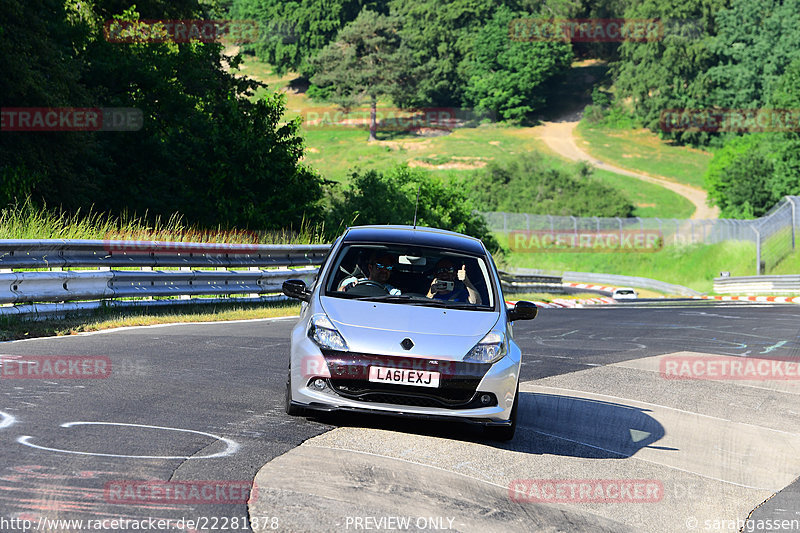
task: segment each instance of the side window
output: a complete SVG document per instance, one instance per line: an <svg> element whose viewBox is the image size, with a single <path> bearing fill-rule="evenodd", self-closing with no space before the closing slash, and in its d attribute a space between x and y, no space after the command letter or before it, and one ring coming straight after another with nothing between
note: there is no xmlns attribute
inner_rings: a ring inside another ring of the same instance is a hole
<svg viewBox="0 0 800 533"><path fill-rule="evenodd" d="M313 290L317 285L319 281L320 276L328 262L330 258L332 252L336 247L339 241L338 238L331 246L326 254L323 259L321 264L319 266L317 273L314 278L311 286Z"/></svg>

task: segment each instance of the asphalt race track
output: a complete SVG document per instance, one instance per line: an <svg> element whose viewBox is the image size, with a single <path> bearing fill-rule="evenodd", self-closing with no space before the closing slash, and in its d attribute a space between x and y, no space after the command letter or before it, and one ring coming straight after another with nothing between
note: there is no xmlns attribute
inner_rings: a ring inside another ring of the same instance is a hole
<svg viewBox="0 0 800 533"><path fill-rule="evenodd" d="M130 520L153 519L141 531L163 520L171 531L344 531L391 530L628 532L729 531L800 531L800 379L668 379L669 361L730 361L800 358L800 307L687 302L679 306L656 302L590 308L542 310L537 320L515 324L516 339L525 353L520 385L520 426L514 441L500 444L485 440L479 429L461 425L404 420L378 416L331 415L312 419L287 417L283 411L290 319L133 328L86 335L5 343L0 348L4 360L0 385L0 531L82 531L105 520L106 531L133 529ZM12 379L7 370L30 356L79 356L110 361L110 371L105 379ZM248 485L256 481L248 502L231 490L202 501L121 499L119 489L146 482L185 482L184 487ZM84 520L67 526L49 520Z"/></svg>

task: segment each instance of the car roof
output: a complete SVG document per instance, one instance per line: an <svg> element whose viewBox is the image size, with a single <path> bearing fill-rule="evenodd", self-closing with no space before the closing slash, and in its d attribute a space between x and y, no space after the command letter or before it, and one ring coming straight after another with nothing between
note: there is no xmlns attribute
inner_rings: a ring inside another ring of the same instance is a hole
<svg viewBox="0 0 800 533"><path fill-rule="evenodd" d="M355 243L362 242L396 244L406 244L433 247L459 251L479 255L486 255L485 248L479 239L458 233L440 229L417 226L387 225L371 225L369 226L358 226L349 228L342 239L346 243Z"/></svg>

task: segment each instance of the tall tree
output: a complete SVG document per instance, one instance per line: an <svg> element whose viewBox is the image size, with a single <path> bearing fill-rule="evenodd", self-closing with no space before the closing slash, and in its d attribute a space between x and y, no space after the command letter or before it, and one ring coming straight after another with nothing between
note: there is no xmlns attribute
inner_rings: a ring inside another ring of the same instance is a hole
<svg viewBox="0 0 800 533"><path fill-rule="evenodd" d="M719 57L718 63L709 69L706 75L713 86L707 100L710 106L725 108L752 108L761 107L770 99L776 84L792 61L800 58L800 0L732 0L730 8L722 10L715 15L717 33L710 42L712 51Z"/></svg>
<svg viewBox="0 0 800 533"><path fill-rule="evenodd" d="M398 20L394 17L382 15L370 10L365 9L350 23L339 32L336 39L318 53L313 62L317 74L311 79L316 85L331 85L333 90L333 99L344 107L349 107L360 101L367 100L370 106L370 114L369 141L376 140L377 123L376 116L378 98L392 94L404 69L403 63L405 55L398 30Z"/></svg>
<svg viewBox="0 0 800 533"><path fill-rule="evenodd" d="M705 108L711 81L703 74L717 63L717 56L709 46L710 37L717 33L713 14L728 5L729 0L644 0L626 10L625 17L631 19L659 19L671 22L662 38L646 42L632 41L623 42L619 47L620 61L614 65L614 74L620 97L632 99L635 112L644 125L654 131L659 131L662 110ZM703 132L664 132L663 136L686 142L707 142L710 134Z"/></svg>
<svg viewBox="0 0 800 533"><path fill-rule="evenodd" d="M397 104L405 106L461 106L464 101L464 93L470 73L462 65L470 53L474 36L492 15L497 5L493 0L421 0L412 2L404 0L392 0L391 5L392 14L402 19L402 36L409 49L407 56L413 67L406 78L401 81L401 90L398 95Z"/></svg>
<svg viewBox="0 0 800 533"><path fill-rule="evenodd" d="M61 206L70 211L89 208L116 213L133 211L153 217L181 212L187 222L205 226L234 226L261 229L299 225L304 217L317 214L322 193L320 177L300 164L304 148L297 132L299 121L283 124L284 100L278 93L251 102L254 91L264 85L227 73L219 44L196 42L183 43L109 42L102 33L103 23L114 16L130 21L152 18L188 19L207 16L198 0L146 0L140 3L148 10L140 14L131 8L115 11L124 2L113 0L10 0L10 10L0 9L0 37L4 50L16 52L2 55L2 82L3 107L121 107L141 110L144 120L140 131L112 132L3 132L0 147L0 175L6 200L30 194L34 201ZM234 69L241 58L227 58Z"/></svg>
<svg viewBox="0 0 800 533"><path fill-rule="evenodd" d="M465 93L465 102L479 109L493 112L498 118L519 121L544 104L545 100L541 86L550 78L567 70L572 60L572 51L569 43L559 41L549 42L526 42L508 38L511 21L520 16L504 6L500 6L489 21L481 28L474 40L471 60L465 64L470 74Z"/></svg>
<svg viewBox="0 0 800 533"><path fill-rule="evenodd" d="M234 0L231 9L231 17L238 19L253 19L260 23L262 30L256 42L243 45L242 50L254 53L261 59L272 65L278 74L294 71L308 77L313 76L313 67L310 61L319 51L335 38L338 31L354 19L364 8L385 14L389 13L385 0Z"/></svg>

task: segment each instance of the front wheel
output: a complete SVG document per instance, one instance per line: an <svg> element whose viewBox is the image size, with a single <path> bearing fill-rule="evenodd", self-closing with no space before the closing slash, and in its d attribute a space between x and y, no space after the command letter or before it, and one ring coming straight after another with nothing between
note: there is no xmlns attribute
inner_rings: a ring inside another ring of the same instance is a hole
<svg viewBox="0 0 800 533"><path fill-rule="evenodd" d="M510 441L514 437L517 424L517 415L519 400L519 384L517 384L514 401L510 416L511 425L507 426L486 426L484 429L485 435L492 440L501 441Z"/></svg>
<svg viewBox="0 0 800 533"><path fill-rule="evenodd" d="M288 415L293 416L300 416L304 414L305 410L298 406L292 404L291 385L291 369L290 367L287 379L285 397L285 410Z"/></svg>

